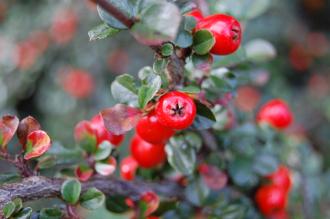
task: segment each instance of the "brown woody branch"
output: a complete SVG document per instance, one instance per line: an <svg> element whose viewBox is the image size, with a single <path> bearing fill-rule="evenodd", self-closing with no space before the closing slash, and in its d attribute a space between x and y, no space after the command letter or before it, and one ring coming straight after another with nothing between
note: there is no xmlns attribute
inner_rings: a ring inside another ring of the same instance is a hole
<svg viewBox="0 0 330 219"><path fill-rule="evenodd" d="M87 182L82 183L82 191L85 191L89 188L95 187L107 195L120 195L131 198L134 200L138 200L143 193L147 191L153 191L160 195L168 198L181 199L183 195L182 192L182 188L173 182L154 183L138 181L128 182L113 178L97 177L99 178L94 178ZM21 182L6 184L0 187L0 209L2 209L5 204L16 198L20 198L24 201L31 201L46 198L60 198L61 196L60 192L62 183L63 183L64 179L53 179L41 176L32 176L34 177L24 178Z"/></svg>

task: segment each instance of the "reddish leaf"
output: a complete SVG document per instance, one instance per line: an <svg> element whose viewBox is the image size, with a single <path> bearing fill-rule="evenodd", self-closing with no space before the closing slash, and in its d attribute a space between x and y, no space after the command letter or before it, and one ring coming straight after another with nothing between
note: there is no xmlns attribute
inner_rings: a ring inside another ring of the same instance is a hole
<svg viewBox="0 0 330 219"><path fill-rule="evenodd" d="M7 145L14 135L18 127L19 121L17 117L16 116L6 115L5 117L4 115L0 121L0 146L4 146Z"/></svg>
<svg viewBox="0 0 330 219"><path fill-rule="evenodd" d="M140 110L136 108L130 107L126 105L122 104L118 104L113 107L105 109L101 112L101 113L103 117L105 126L108 130L116 135L120 135L125 133L129 131L136 126L138 122L142 116L142 114Z"/></svg>
<svg viewBox="0 0 330 219"><path fill-rule="evenodd" d="M42 129L39 123L36 119L31 116L27 116L29 117L24 118L19 124L17 132L17 135L21 144L25 147L27 139L27 137L30 133L34 131Z"/></svg>
<svg viewBox="0 0 330 219"><path fill-rule="evenodd" d="M24 159L28 160L32 158L38 157L42 155L49 149L51 145L51 141L49 136L48 136L46 132L39 130L32 132L28 135L27 140L26 147L25 145L26 151L26 152L24 156Z"/></svg>
<svg viewBox="0 0 330 219"><path fill-rule="evenodd" d="M84 182L85 181L86 181L92 176L94 171L90 168L86 166L78 166L75 170L75 174L79 180Z"/></svg>
<svg viewBox="0 0 330 219"><path fill-rule="evenodd" d="M199 167L199 171L206 185L211 189L215 190L219 190L223 188L227 185L228 177L225 173L217 168L217 167L205 164L201 164Z"/></svg>
<svg viewBox="0 0 330 219"><path fill-rule="evenodd" d="M80 122L75 126L74 133L74 137L76 141L82 148L88 152L92 153L95 152L97 144L97 141L96 134L91 122L85 120Z"/></svg>
<svg viewBox="0 0 330 219"><path fill-rule="evenodd" d="M159 206L160 201L159 198L154 192L150 191L145 193L141 196L141 201L144 201L147 205L147 209L145 213L145 216L147 216L151 214L156 211Z"/></svg>

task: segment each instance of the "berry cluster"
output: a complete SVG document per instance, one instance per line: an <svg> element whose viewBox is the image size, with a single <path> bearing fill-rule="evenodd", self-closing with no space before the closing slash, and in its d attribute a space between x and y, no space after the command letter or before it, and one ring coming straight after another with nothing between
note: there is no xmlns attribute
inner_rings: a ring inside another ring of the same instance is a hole
<svg viewBox="0 0 330 219"><path fill-rule="evenodd" d="M273 173L265 177L267 183L263 185L257 190L255 198L257 204L261 212L266 216L270 218L276 218L275 215L282 214L286 214L285 209L287 205L288 195L290 190L292 186L292 183L289 169L281 164L278 169Z"/></svg>
<svg viewBox="0 0 330 219"><path fill-rule="evenodd" d="M131 142L130 148L132 156L122 160L121 167L121 177L126 180L131 180L133 179L138 166L145 168L152 168L157 166L166 160L165 145L169 138L173 136L177 130L182 130L188 128L193 123L196 113L196 106L192 98L185 93L177 91L171 91L160 97L154 109L139 121L136 128L136 133Z"/></svg>

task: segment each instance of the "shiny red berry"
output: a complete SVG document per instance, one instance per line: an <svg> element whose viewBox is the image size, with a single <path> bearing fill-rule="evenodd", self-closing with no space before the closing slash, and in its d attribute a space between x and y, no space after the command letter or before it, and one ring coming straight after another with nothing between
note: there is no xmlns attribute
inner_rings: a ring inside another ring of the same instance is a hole
<svg viewBox="0 0 330 219"><path fill-rule="evenodd" d="M194 18L195 18L195 19L197 22L203 19L204 17L202 13L199 9L195 9L185 14L185 16L190 16Z"/></svg>
<svg viewBox="0 0 330 219"><path fill-rule="evenodd" d="M192 98L186 94L182 92L177 91L173 91L164 95L160 98L156 107L156 114L160 123L165 126L174 129L180 130L188 128L193 122L195 118L196 114L196 106Z"/></svg>
<svg viewBox="0 0 330 219"><path fill-rule="evenodd" d="M162 163L166 160L166 154L164 149L165 145L163 144L151 144L143 140L140 136L136 135L132 139L130 147L132 157L136 160L139 165L140 166L144 168L152 168Z"/></svg>
<svg viewBox="0 0 330 219"><path fill-rule="evenodd" d="M227 55L232 53L236 51L239 47L241 42L242 34L240 23L234 18L228 15L222 14L209 15L211 16L206 17L198 22L195 29L196 31L204 29L210 31L213 35L215 39L215 44L210 52L217 55Z"/></svg>
<svg viewBox="0 0 330 219"><path fill-rule="evenodd" d="M257 122L262 123L260 122L265 122L276 128L281 129L288 128L286 127L290 126L293 120L293 116L291 111L286 102L281 99L273 99L262 106L257 115Z"/></svg>
<svg viewBox="0 0 330 219"><path fill-rule="evenodd" d="M133 180L135 177L136 171L138 167L138 163L137 162L133 157L129 156L128 156L121 161L120 166L120 174L122 179L129 181Z"/></svg>
<svg viewBox="0 0 330 219"><path fill-rule="evenodd" d="M280 165L278 169L274 172L266 177L270 182L272 184L284 189L285 191L289 191L291 187L292 183L290 175L290 170L286 167L282 165Z"/></svg>
<svg viewBox="0 0 330 219"><path fill-rule="evenodd" d="M155 144L161 144L166 143L167 140L174 135L175 131L174 130L164 126L163 125L159 123L158 118L155 113L154 111L153 111L139 121L136 128L137 134L144 140L150 143Z"/></svg>
<svg viewBox="0 0 330 219"><path fill-rule="evenodd" d="M279 187L274 185L265 185L267 186L263 186L258 189L255 198L256 202L261 213L262 213L266 216L270 215L274 213L282 210L285 209L287 201L287 195L286 191Z"/></svg>

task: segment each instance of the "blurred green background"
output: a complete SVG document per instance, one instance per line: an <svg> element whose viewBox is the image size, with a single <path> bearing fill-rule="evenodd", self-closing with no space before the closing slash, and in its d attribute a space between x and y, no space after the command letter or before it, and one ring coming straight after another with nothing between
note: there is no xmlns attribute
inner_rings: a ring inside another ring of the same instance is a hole
<svg viewBox="0 0 330 219"><path fill-rule="evenodd" d="M114 101L110 93L110 83L118 75L124 73L136 74L141 67L152 64L153 54L150 49L135 42L127 31L123 31L111 39L89 42L88 31L101 22L94 5L85 0L0 0L0 115L8 113L15 114L22 118L30 114L37 118L53 139L68 147L73 144L73 127L81 120L89 118L103 108L113 105ZM306 162L309 167L317 165L315 174L322 172L321 178L313 178L308 186L311 205L315 204L315 200L321 196L322 190L318 188L321 179L330 181L329 167L330 163L330 98L329 94L330 70L330 44L329 40L330 26L330 1L322 0L306 0L248 1L233 1L231 9L220 8L222 1L210 0L208 2L214 5L209 12L230 11L233 15L241 13L243 3L267 4L259 16L244 22L244 43L256 38L262 38L271 42L276 50L276 56L272 61L260 64L254 63L252 68L246 68L247 85L237 90L237 98L233 104L238 114L252 118L258 106L271 97L282 97L290 103L295 114L295 125L286 132L297 140L306 139L312 147L314 159L311 164ZM99 211L90 214L89 218L105 218L106 213ZM0 172L7 168L4 164L0 162ZM300 162L291 157L289 163ZM200 0L202 7L206 1ZM306 151L307 158L312 154ZM321 204L327 206L326 201ZM328 210L322 209L329 214ZM118 218L113 216L108 218Z"/></svg>

